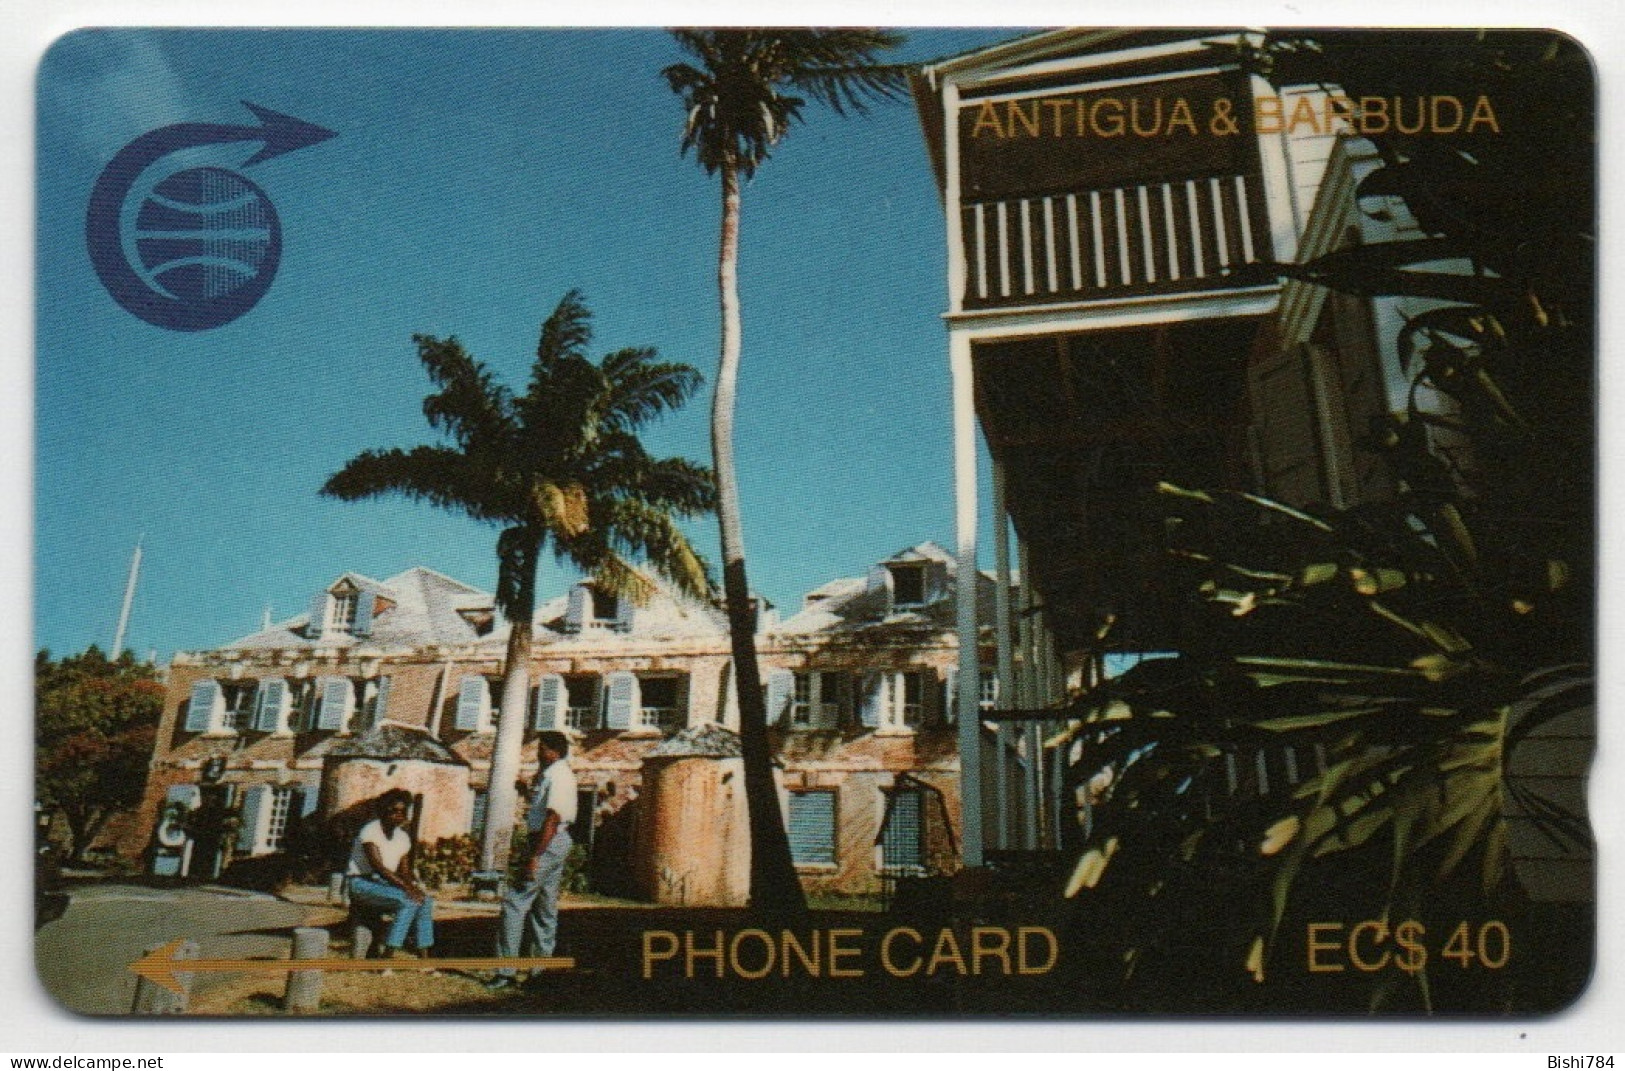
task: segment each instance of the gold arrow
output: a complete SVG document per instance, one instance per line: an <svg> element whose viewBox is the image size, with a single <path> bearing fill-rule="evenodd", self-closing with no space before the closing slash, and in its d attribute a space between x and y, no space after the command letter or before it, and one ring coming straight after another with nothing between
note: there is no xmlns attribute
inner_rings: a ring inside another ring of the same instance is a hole
<svg viewBox="0 0 1625 1071"><path fill-rule="evenodd" d="M153 951L131 964L130 969L140 976L177 994L184 991L175 974L202 971L231 972L273 971L280 972L315 970L327 971L436 970L571 970L577 965L572 957L465 957L457 958L361 960L348 958L270 960L216 959L174 959L174 953L185 941L184 937Z"/></svg>

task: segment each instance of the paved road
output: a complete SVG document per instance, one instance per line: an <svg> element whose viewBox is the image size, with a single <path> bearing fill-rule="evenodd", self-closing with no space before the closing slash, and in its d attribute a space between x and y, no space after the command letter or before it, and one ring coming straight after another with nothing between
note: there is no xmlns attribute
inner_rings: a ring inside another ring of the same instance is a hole
<svg viewBox="0 0 1625 1071"><path fill-rule="evenodd" d="M36 973L48 993L69 1010L94 1015L127 1015L131 1009L137 978L127 967L150 947L183 937L198 941L202 958L287 956L289 943L286 930L303 922L311 908L262 894L213 886L162 889L131 884L89 883L69 886L72 901L63 916L41 928L36 935ZM219 981L222 975L199 973L194 984L200 991Z"/></svg>

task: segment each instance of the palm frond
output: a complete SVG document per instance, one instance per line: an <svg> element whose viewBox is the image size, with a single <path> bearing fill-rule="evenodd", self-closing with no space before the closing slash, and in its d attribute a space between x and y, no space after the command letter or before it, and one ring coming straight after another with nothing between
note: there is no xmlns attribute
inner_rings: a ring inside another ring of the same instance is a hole
<svg viewBox="0 0 1625 1071"><path fill-rule="evenodd" d="M490 370L466 352L455 337L443 340L425 335L414 335L420 359L431 380L439 389L425 397L423 411L432 428L449 434L464 450L495 447L510 436L513 426L511 393L496 381Z"/></svg>
<svg viewBox="0 0 1625 1071"><path fill-rule="evenodd" d="M327 480L319 493L348 502L397 494L482 521L501 520L505 515L502 505L502 489L487 468L465 453L442 446L419 446L407 451L397 449L363 451Z"/></svg>

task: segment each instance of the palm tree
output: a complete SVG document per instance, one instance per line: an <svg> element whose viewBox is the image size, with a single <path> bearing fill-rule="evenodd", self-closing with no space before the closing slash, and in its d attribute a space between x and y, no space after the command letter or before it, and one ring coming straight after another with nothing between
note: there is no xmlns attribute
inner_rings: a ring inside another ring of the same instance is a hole
<svg viewBox="0 0 1625 1071"><path fill-rule="evenodd" d="M794 868L772 776L772 759L755 645L755 610L748 583L732 439L741 334L737 273L741 178L750 178L801 114L805 100L791 92L804 93L840 114L866 112L869 103L900 96L906 88L907 67L877 63L877 55L902 43L900 33L869 29L679 29L671 32L681 48L698 62L673 64L661 72L687 111L680 151L692 150L707 174L720 174L722 194L718 280L721 318L720 359L712 410L712 444L717 483L724 588L740 709L741 742L751 831L751 899L754 906L771 913L805 911L805 902Z"/></svg>
<svg viewBox="0 0 1625 1071"><path fill-rule="evenodd" d="M637 436L652 419L682 406L703 381L700 373L687 364L660 362L651 348L627 348L593 362L585 354L591 339L590 313L576 290L570 291L543 325L527 391L516 396L453 338L415 337L420 359L437 389L423 401L426 419L452 443L362 452L328 480L321 493L347 501L398 494L499 526L496 606L509 623L504 680L489 784L488 817L480 852L481 869L496 869L505 862L517 802L515 790L528 696L536 575L542 549L550 542L556 559L573 563L610 593L642 603L653 587L628 559L641 557L685 593L709 599L712 589L706 566L675 522L715 508L711 471L681 458L652 458Z"/></svg>

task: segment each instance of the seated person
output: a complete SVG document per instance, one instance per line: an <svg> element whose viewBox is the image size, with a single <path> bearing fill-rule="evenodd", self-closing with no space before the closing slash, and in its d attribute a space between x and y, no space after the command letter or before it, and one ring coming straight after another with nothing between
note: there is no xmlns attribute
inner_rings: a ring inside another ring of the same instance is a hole
<svg viewBox="0 0 1625 1071"><path fill-rule="evenodd" d="M400 955L410 936L420 957L428 957L434 941L433 916L434 902L412 876L411 860L412 840L405 827L413 797L398 787L387 792L377 800L377 817L362 827L354 842L348 867L351 902L381 913L393 912L395 918L384 941L383 955L387 958Z"/></svg>

